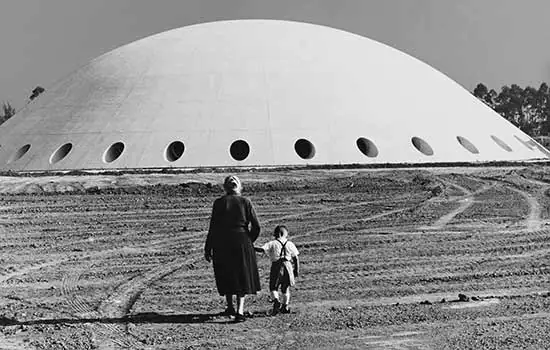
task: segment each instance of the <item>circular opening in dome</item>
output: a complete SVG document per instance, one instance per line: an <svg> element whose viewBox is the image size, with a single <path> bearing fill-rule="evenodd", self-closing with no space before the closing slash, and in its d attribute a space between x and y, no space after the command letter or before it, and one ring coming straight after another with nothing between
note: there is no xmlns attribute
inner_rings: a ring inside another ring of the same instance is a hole
<svg viewBox="0 0 550 350"><path fill-rule="evenodd" d="M174 142L170 143L166 149L165 152L165 157L167 161L172 162L173 162L179 159L183 154L185 150L185 147L182 141L174 141Z"/></svg>
<svg viewBox="0 0 550 350"><path fill-rule="evenodd" d="M362 137L357 139L356 143L359 150L365 155L369 157L377 157L378 155L378 150L376 146L371 140Z"/></svg>
<svg viewBox="0 0 550 350"><path fill-rule="evenodd" d="M425 141L422 139L418 137L413 137L411 140L414 147L419 151L425 155L430 156L434 154L433 150L429 144Z"/></svg>
<svg viewBox="0 0 550 350"><path fill-rule="evenodd" d="M503 141L497 137L493 135L491 135L491 137L495 143L501 147L503 149L509 152L512 152L512 148Z"/></svg>
<svg viewBox="0 0 550 350"><path fill-rule="evenodd" d="M294 146L295 150L299 157L303 159L312 159L315 155L315 148L313 144L309 141L305 139L300 139L296 141Z"/></svg>
<svg viewBox="0 0 550 350"><path fill-rule="evenodd" d="M16 161L23 157L29 150L31 147L31 145L30 144L26 144L17 150L13 155L8 162L9 163Z"/></svg>
<svg viewBox="0 0 550 350"><path fill-rule="evenodd" d="M103 158L104 163L110 163L118 159L123 152L125 147L123 143L121 142L117 142L113 144L105 151Z"/></svg>
<svg viewBox="0 0 550 350"><path fill-rule="evenodd" d="M516 135L513 136L522 144L527 148L531 150L534 150L534 146L533 148L528 142L523 140L519 137Z"/></svg>
<svg viewBox="0 0 550 350"><path fill-rule="evenodd" d="M234 142L233 142L230 147L230 153L233 158L238 161L241 161L247 158L250 152L250 148L247 142L243 140L238 140Z"/></svg>
<svg viewBox="0 0 550 350"><path fill-rule="evenodd" d="M457 136L457 139L461 146L462 146L470 152L474 154L478 154L479 152L479 151L469 140L464 137L460 136Z"/></svg>
<svg viewBox="0 0 550 350"><path fill-rule="evenodd" d="M50 164L54 164L58 162L67 156L72 149L72 147L73 147L71 143L66 143L58 148L52 155L50 158Z"/></svg>

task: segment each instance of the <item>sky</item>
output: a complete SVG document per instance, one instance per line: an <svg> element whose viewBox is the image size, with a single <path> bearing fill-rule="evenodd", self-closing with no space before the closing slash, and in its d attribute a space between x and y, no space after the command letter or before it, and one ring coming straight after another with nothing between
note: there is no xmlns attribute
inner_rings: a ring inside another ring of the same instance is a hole
<svg viewBox="0 0 550 350"><path fill-rule="evenodd" d="M503 85L517 84L523 87L529 85L537 87L543 82L550 82L550 26L548 20L550 1L545 0L274 0L0 0L0 102L9 102L17 109L22 107L36 86L48 87L96 57L120 46L156 33L196 23L230 19L272 19L300 21L324 25L349 31L392 46L429 64L471 91L480 82L499 91Z"/></svg>

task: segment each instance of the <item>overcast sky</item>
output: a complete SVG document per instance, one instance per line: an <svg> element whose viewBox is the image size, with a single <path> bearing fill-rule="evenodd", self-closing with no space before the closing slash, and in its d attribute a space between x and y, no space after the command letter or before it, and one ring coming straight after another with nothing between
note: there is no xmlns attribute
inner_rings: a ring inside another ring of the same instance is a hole
<svg viewBox="0 0 550 350"><path fill-rule="evenodd" d="M538 87L542 81L550 82L550 0L251 0L0 0L0 102L9 101L17 108L21 107L37 84L46 88L95 57L129 42L163 31L191 24L226 19L255 18L295 20L325 25L353 32L387 44L418 58L438 69L471 91L479 81L495 89L514 83Z"/></svg>

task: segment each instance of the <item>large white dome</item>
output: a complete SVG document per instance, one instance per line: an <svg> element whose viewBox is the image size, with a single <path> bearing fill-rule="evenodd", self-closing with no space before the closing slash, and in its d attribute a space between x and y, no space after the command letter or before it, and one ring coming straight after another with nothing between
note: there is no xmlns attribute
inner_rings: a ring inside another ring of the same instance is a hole
<svg viewBox="0 0 550 350"><path fill-rule="evenodd" d="M296 22L268 20L237 20L200 24L168 31L128 44L99 57L59 82L0 128L0 169L31 170L237 166L277 166L281 165L455 162L521 160L546 157L547 153L528 136L487 107L459 85L431 67L399 51L364 37L328 27Z"/></svg>

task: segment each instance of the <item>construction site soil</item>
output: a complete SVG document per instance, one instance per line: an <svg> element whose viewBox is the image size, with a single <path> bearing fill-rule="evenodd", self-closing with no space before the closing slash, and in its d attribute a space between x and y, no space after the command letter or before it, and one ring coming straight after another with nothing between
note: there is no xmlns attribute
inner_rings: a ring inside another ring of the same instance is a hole
<svg viewBox="0 0 550 350"><path fill-rule="evenodd" d="M292 292L291 313L272 316L268 290L269 260L258 254L262 291L246 298L247 321L239 323L218 314L225 308L224 299L217 294L212 268L203 258L203 247L213 200L222 194L223 172L112 174L0 177L0 349L480 349L549 349L550 341L550 170L546 166L392 169L306 169L238 172L245 186L243 194L253 201L263 229L255 245L265 244L276 224L286 224L301 256L301 273Z"/></svg>

